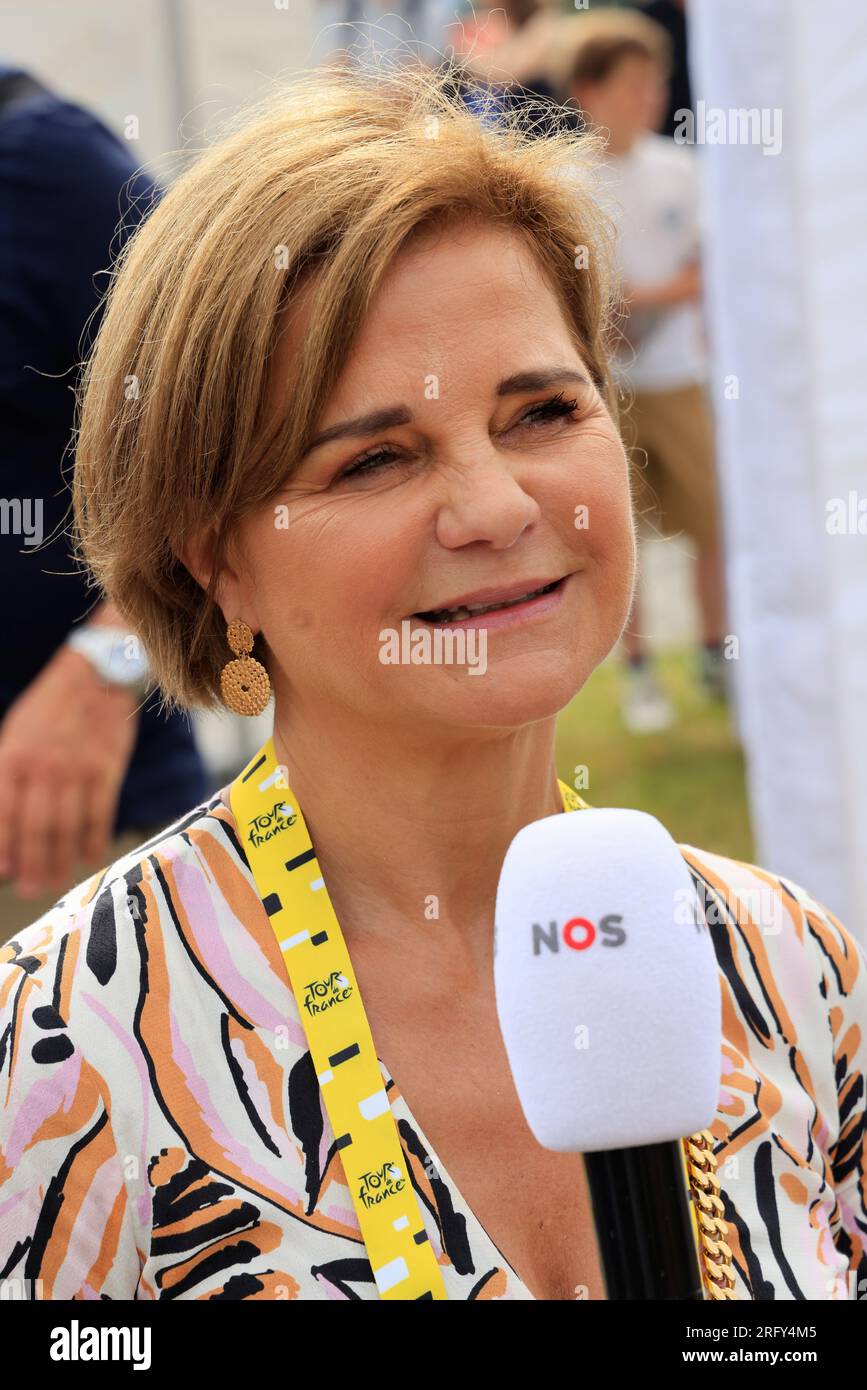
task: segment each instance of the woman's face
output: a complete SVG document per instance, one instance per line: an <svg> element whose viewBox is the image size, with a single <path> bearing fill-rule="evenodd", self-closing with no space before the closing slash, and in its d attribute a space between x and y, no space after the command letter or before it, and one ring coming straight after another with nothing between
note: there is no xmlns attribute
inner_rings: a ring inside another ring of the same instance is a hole
<svg viewBox="0 0 867 1390"><path fill-rule="evenodd" d="M559 303L525 244L514 232L466 227L418 234L395 258L315 431L335 435L310 450L284 488L239 527L240 567L221 592L225 615L241 617L267 638L278 720L306 706L321 721L323 709L355 714L382 727L422 723L442 729L517 726L550 716L566 705L617 641L628 616L634 579L635 546L626 457L617 431L573 344ZM474 619L438 626L420 616L482 590L524 593L560 579L554 600ZM296 298L274 359L272 389L275 408L290 408L292 366L308 315L307 293ZM406 635L403 653L428 651L430 660L385 661L389 632ZM441 635L451 628L451 654Z"/></svg>

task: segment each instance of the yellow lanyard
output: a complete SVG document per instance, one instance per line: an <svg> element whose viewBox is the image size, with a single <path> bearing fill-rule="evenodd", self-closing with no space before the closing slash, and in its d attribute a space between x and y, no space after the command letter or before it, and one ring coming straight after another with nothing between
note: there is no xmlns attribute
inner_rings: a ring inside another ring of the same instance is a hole
<svg viewBox="0 0 867 1390"><path fill-rule="evenodd" d="M384 1086L376 1051L346 944L323 879L301 810L277 761L272 738L268 739L230 786L231 807L250 867L285 963L380 1297L384 1299L447 1299L441 1271L426 1232ZM565 811L586 808L586 803L558 778Z"/></svg>

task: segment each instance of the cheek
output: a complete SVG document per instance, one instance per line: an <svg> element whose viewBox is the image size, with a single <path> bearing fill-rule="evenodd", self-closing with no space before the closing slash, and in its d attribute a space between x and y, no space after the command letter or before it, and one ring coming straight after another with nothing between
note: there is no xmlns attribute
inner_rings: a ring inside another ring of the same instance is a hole
<svg viewBox="0 0 867 1390"><path fill-rule="evenodd" d="M584 437L570 464L563 488L569 504L561 502L561 509L568 514L575 532L574 543L601 562L606 556L621 558L634 548L634 537L628 469L625 454L618 438L603 430Z"/></svg>
<svg viewBox="0 0 867 1390"><path fill-rule="evenodd" d="M598 490L589 509L589 517L586 535L591 552L601 561L621 564L634 553L635 543L634 524L629 493L626 484L613 483L608 479Z"/></svg>
<svg viewBox="0 0 867 1390"><path fill-rule="evenodd" d="M388 519L388 508L383 499L379 508L329 506L292 517L288 528L259 533L255 582L258 592L257 603L263 618L267 610L271 627L287 635L316 633L331 635L340 629L342 643L352 645L353 635L363 629L365 615L374 620L393 608L395 587L403 562L396 547L395 536L401 534Z"/></svg>

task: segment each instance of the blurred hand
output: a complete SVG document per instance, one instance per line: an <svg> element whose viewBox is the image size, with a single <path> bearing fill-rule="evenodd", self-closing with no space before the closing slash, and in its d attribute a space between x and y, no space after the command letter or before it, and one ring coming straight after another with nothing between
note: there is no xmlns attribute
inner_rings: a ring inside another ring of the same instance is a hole
<svg viewBox="0 0 867 1390"><path fill-rule="evenodd" d="M137 734L139 718L136 696L125 690L105 684L82 654L63 645L8 710L0 726L0 876L16 879L16 890L24 899L71 886L74 867L79 857L96 870L106 862L119 796Z"/></svg>
<svg viewBox="0 0 867 1390"><path fill-rule="evenodd" d="M670 303L676 303L700 297L702 285L700 264L696 260L685 265L672 279L669 283L671 296Z"/></svg>
<svg viewBox="0 0 867 1390"><path fill-rule="evenodd" d="M627 316L637 310L668 308L685 301L698 298L701 294L702 285L700 261L694 260L686 264L678 271L667 279L650 286L639 286L629 285L623 287L623 311Z"/></svg>

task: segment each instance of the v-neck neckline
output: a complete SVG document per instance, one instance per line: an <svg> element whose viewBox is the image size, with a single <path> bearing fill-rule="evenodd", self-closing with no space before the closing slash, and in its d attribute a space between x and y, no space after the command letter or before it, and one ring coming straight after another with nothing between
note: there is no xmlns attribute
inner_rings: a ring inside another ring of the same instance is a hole
<svg viewBox="0 0 867 1390"><path fill-rule="evenodd" d="M459 1205L466 1216L468 1227L468 1242L476 1271L479 1265L478 1252L481 1247L488 1247L490 1261L505 1272L509 1290L517 1290L525 1300L538 1301L489 1234L445 1166L439 1159L425 1132L413 1113L399 1084L380 1055L373 1039L374 1051L381 1072L384 1076L389 1107L396 1118L405 1118L410 1124L427 1152L434 1160L437 1171L448 1188L454 1202ZM221 805L228 813L237 836L238 826L231 804L229 783L217 791ZM397 1093L396 1099L388 1093L389 1083ZM289 989L294 1002L294 993L290 982ZM419 1203L419 1209L423 1214L423 1206ZM401 1116L397 1112L397 1107L401 1109ZM445 1268L453 1268L451 1263Z"/></svg>
<svg viewBox="0 0 867 1390"><path fill-rule="evenodd" d="M492 1261L507 1274L510 1292L514 1286L523 1294L525 1300L538 1301L523 1281L484 1227L445 1166L441 1161L419 1122L414 1115L399 1084L377 1051L377 1060L386 1081L386 1092L390 1108L397 1118L405 1118L410 1123L425 1151L431 1158L440 1177L449 1190L453 1200L466 1215L469 1227L468 1241L477 1273L479 1264L477 1252L482 1244L489 1247ZM388 1091L389 1082L397 1094L396 1099ZM402 1114L397 1114L397 1107L402 1107Z"/></svg>

